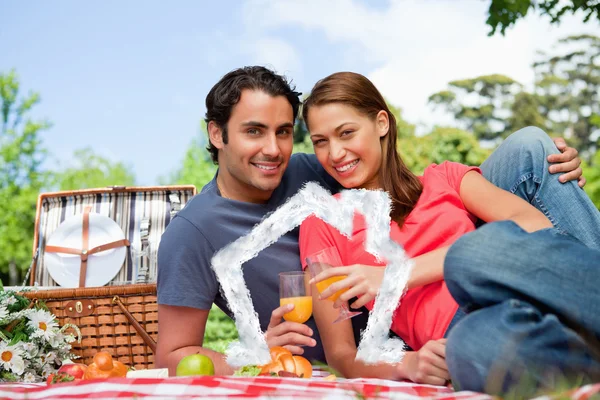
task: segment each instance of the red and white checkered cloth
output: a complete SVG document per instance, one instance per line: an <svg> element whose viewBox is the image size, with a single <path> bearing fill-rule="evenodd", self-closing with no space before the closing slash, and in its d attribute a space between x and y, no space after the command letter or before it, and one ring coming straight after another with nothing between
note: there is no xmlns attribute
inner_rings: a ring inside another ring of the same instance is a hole
<svg viewBox="0 0 600 400"><path fill-rule="evenodd" d="M492 396L470 392L455 392L445 387L372 379L362 379L326 381L321 377L309 379L258 377L204 376L206 377L140 378L118 378L98 380L79 381L48 386L40 384L0 384L0 399L22 400L83 399L186 399L206 398L217 399L226 398L287 399L371 399L448 399L491 400ZM600 392L600 383L583 387L569 394L571 399L584 400Z"/></svg>

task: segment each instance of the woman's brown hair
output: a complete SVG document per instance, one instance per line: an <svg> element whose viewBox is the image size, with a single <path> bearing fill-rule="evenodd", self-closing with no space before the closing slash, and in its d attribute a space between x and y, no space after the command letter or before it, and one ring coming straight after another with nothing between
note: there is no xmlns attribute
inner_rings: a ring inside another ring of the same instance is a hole
<svg viewBox="0 0 600 400"><path fill-rule="evenodd" d="M383 189L390 195L392 203L391 218L401 226L417 202L422 191L422 185L417 176L413 174L403 162L397 151L397 127L395 118L389 109L383 97L370 80L360 74L349 72L339 72L331 75L317 82L308 97L304 102L302 112L303 118L309 130L308 114L311 108L333 103L341 103L352 107L364 115L374 120L379 112L383 110L389 115L389 132L380 139L382 150L382 161L379 171L379 181Z"/></svg>

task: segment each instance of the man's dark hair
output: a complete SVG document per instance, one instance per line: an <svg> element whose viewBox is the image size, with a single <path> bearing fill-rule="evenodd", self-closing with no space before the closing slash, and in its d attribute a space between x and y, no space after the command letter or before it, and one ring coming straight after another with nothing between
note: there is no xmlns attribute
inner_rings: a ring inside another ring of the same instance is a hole
<svg viewBox="0 0 600 400"><path fill-rule="evenodd" d="M296 119L300 103L299 94L286 78L264 67L258 66L248 66L231 71L221 78L211 89L206 98L206 108L205 123L213 121L221 128L223 141L226 145L228 141L227 124L230 118L233 107L239 102L243 89L260 90L272 96L285 96L293 108L293 119ZM214 163L218 165L218 149L211 143L209 138L208 150Z"/></svg>

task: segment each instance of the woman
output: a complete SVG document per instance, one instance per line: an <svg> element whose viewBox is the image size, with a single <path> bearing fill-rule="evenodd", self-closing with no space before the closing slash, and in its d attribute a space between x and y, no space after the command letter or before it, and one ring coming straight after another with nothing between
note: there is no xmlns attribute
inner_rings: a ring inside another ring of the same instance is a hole
<svg viewBox="0 0 600 400"><path fill-rule="evenodd" d="M319 163L345 188L382 189L390 195L392 202L390 235L392 239L400 243L415 263L406 294L394 315L392 329L415 351L407 352L403 363L397 365L383 364L374 367L355 361L356 349L349 320L332 325L337 313L330 302L318 301L314 303L314 312L329 364L347 377L370 376L391 379L409 379L416 382L443 384L450 378L445 361L445 335L462 314L443 281L443 264L448 247L462 235L475 229L477 218L485 221L512 220L528 233L553 226L544 214L522 199L498 188L482 177L479 168L448 162L428 167L420 178L412 174L399 157L396 147L396 123L382 96L367 78L355 73L336 73L318 82L304 104L303 113ZM300 229L300 251L303 262L308 255L328 247L336 247L345 267L334 268L319 275L317 281L336 275L348 277L330 286L319 298L326 298L341 289L351 288L337 300L336 305L360 295L351 307L372 306L372 300L381 283L383 272L375 258L364 250L366 227L363 215L355 214L352 238L348 239L332 227L315 217L305 220Z"/></svg>

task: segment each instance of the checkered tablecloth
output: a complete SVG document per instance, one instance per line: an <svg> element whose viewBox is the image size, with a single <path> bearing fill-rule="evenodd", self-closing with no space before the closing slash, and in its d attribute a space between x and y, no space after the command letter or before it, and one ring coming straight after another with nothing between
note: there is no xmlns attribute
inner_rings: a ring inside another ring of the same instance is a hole
<svg viewBox="0 0 600 400"><path fill-rule="evenodd" d="M450 388L374 379L362 379L327 381L320 377L308 379L258 377L250 378L217 376L212 377L151 378L130 378L81 381L48 386L39 384L0 384L0 399L22 400L82 399L184 399L209 398L213 399L232 398L288 399L298 400L307 399L440 399L492 400L491 396L470 392L453 392ZM584 386L566 396L578 400L588 399L594 394L600 393L600 384Z"/></svg>

